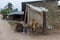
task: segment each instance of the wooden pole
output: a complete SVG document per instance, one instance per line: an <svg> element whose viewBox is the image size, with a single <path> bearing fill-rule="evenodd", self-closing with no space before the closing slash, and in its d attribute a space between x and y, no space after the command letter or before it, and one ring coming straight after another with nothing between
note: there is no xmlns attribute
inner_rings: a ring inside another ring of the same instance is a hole
<svg viewBox="0 0 60 40"><path fill-rule="evenodd" d="M42 32L43 34L47 34L47 30L46 21L46 14L47 13L43 12L43 28Z"/></svg>

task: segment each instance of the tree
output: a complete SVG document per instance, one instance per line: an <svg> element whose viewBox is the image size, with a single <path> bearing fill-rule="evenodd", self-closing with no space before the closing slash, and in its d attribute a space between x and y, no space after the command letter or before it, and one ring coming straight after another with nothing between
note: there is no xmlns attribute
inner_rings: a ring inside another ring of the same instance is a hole
<svg viewBox="0 0 60 40"><path fill-rule="evenodd" d="M18 11L17 7L16 10L15 8L13 12L18 12Z"/></svg>
<svg viewBox="0 0 60 40"><path fill-rule="evenodd" d="M9 10L9 14L11 11L12 13L13 7L12 3L8 3L5 7L6 8Z"/></svg>
<svg viewBox="0 0 60 40"><path fill-rule="evenodd" d="M2 9L1 12L1 14L5 15L5 14L9 13L8 9Z"/></svg>
<svg viewBox="0 0 60 40"><path fill-rule="evenodd" d="M4 15L12 12L17 12L18 11L17 7L16 9L13 9L13 7L12 3L8 3L1 11L0 13Z"/></svg>

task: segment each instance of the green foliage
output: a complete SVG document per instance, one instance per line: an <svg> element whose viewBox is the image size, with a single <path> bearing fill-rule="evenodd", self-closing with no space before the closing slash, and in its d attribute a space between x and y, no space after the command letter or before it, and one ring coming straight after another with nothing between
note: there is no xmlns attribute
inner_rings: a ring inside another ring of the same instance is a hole
<svg viewBox="0 0 60 40"><path fill-rule="evenodd" d="M0 13L4 15L12 12L18 12L18 11L17 7L16 9L13 9L13 7L12 3L8 3L4 8L5 9L2 9Z"/></svg>
<svg viewBox="0 0 60 40"><path fill-rule="evenodd" d="M13 8L11 7L13 7L12 3L8 3L5 7L6 8L9 10L9 13L12 12Z"/></svg>
<svg viewBox="0 0 60 40"><path fill-rule="evenodd" d="M9 13L8 9L2 9L1 12L1 14L5 15L5 14Z"/></svg>

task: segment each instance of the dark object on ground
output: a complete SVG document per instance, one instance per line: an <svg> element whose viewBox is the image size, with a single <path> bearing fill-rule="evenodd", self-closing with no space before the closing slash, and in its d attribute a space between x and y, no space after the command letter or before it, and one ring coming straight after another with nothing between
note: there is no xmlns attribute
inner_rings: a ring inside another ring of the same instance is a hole
<svg viewBox="0 0 60 40"><path fill-rule="evenodd" d="M5 19L5 15L4 14L3 19Z"/></svg>
<svg viewBox="0 0 60 40"><path fill-rule="evenodd" d="M16 25L15 30L17 32L23 32L23 25L19 23L19 24Z"/></svg>
<svg viewBox="0 0 60 40"><path fill-rule="evenodd" d="M8 15L3 15L3 19L7 19L6 16Z"/></svg>

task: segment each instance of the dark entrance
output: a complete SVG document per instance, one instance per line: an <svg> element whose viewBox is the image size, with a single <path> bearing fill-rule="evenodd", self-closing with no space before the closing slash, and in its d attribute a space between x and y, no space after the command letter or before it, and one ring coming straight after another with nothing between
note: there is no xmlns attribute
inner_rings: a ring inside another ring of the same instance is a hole
<svg viewBox="0 0 60 40"><path fill-rule="evenodd" d="M14 15L9 15L9 19L12 20L19 21L23 21L24 20L24 16L22 15L16 14L12 14Z"/></svg>

